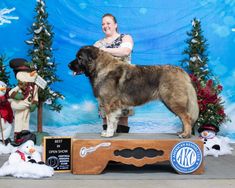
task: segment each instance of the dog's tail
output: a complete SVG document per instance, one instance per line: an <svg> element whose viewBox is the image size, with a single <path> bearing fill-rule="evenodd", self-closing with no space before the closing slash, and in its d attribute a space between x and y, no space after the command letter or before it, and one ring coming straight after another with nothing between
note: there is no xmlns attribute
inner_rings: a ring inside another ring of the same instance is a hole
<svg viewBox="0 0 235 188"><path fill-rule="evenodd" d="M188 88L188 112L191 118L192 122L192 128L194 124L197 120L199 115L199 109L198 105L197 96L195 89L191 83L190 84Z"/></svg>

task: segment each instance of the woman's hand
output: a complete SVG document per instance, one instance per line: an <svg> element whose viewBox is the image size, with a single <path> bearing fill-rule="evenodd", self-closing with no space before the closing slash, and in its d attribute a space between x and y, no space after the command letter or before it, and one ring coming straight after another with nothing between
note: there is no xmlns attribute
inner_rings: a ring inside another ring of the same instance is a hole
<svg viewBox="0 0 235 188"><path fill-rule="evenodd" d="M125 35L123 38L122 43L119 48L109 48L101 47L100 49L109 53L113 55L114 56L120 57L127 56L132 52L133 46L133 40L131 36L129 35Z"/></svg>

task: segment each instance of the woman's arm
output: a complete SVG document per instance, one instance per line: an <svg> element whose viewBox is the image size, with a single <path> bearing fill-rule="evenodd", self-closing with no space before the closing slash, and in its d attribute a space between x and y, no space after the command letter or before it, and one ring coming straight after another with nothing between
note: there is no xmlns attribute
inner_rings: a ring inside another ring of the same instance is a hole
<svg viewBox="0 0 235 188"><path fill-rule="evenodd" d="M100 39L99 41L95 42L96 43L92 45L96 47L99 48L103 48L104 46L104 45L101 41Z"/></svg>
<svg viewBox="0 0 235 188"><path fill-rule="evenodd" d="M125 35L122 40L121 46L118 48L105 48L103 47L99 49L103 49L101 50L105 51L113 55L114 56L120 57L124 56L128 56L132 51L133 47L133 40L131 36L129 35Z"/></svg>

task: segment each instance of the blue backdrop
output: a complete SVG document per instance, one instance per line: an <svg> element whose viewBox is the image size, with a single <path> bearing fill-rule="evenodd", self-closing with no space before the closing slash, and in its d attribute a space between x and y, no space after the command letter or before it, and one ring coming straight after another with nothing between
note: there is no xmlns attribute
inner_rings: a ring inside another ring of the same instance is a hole
<svg viewBox="0 0 235 188"><path fill-rule="evenodd" d="M235 117L235 89L234 85L235 75L234 59L235 31L235 1L231 0L144 0L106 0L102 1L96 0L47 0L46 3L49 16L49 21L53 28L55 35L53 44L55 61L59 63L57 72L63 82L54 85L53 89L58 90L65 95L65 99L61 103L64 105L63 110L59 113L44 110L44 130L56 135L72 135L76 132L97 132L101 131L101 119L98 118L97 107L97 103L93 96L89 82L85 76L81 76L73 77L67 66L70 60L74 59L76 52L81 46L92 44L103 36L101 28L101 18L104 13L113 13L117 18L120 32L132 35L135 43L132 62L134 64L165 64L180 65L179 61L182 59L182 52L186 45L185 41L187 37L186 32L191 30L191 20L195 17L201 20L204 37L208 40L209 66L213 73L218 76L224 88L222 95L225 102L226 112L230 117L233 122L224 124L220 133L235 139L235 127L234 123ZM28 47L24 41L30 38L27 34L27 29L31 26L34 21L33 17L35 14L34 9L36 5L36 0L0 0L0 54L5 53L8 58L21 57L28 59L27 54ZM159 102L154 102L135 109L135 115L130 118L131 132L175 132L181 129L180 122L178 118L172 114ZM36 114L32 114L31 123L32 129L36 129ZM14 82L14 76L11 69L7 70L11 72L12 82Z"/></svg>

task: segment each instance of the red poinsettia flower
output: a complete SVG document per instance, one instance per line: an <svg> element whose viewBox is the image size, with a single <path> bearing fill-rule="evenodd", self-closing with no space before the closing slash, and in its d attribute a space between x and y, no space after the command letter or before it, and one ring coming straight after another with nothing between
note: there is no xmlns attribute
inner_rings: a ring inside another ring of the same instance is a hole
<svg viewBox="0 0 235 188"><path fill-rule="evenodd" d="M205 86L202 86L202 84L199 80L195 75L191 74L190 77L196 88L198 100L198 104L200 111L200 117L202 117L198 119L199 125L201 124L208 123L207 117L209 117L212 115L213 115L217 122L219 127L219 124L223 123L226 117L223 106L222 107L220 103L221 99L218 95L222 90L223 89L221 85L216 85L213 81L212 79L208 80L205 84ZM219 110L215 110L215 111L212 109L218 109L219 107Z"/></svg>
<svg viewBox="0 0 235 188"><path fill-rule="evenodd" d="M198 79L197 78L194 74L189 74L190 77L193 82L197 82Z"/></svg>
<svg viewBox="0 0 235 188"><path fill-rule="evenodd" d="M207 100L207 104L208 103L216 104L218 101L218 99L217 94L215 94L207 98L206 102Z"/></svg>
<svg viewBox="0 0 235 188"><path fill-rule="evenodd" d="M211 79L210 78L207 82L206 86L209 88L212 88L213 84L213 80Z"/></svg>
<svg viewBox="0 0 235 188"><path fill-rule="evenodd" d="M221 91L223 90L223 87L220 85L218 85L217 88L220 92Z"/></svg>
<svg viewBox="0 0 235 188"><path fill-rule="evenodd" d="M208 105L202 100L198 100L198 102L199 108L201 112L205 111L207 109L206 105Z"/></svg>
<svg viewBox="0 0 235 188"><path fill-rule="evenodd" d="M193 74L189 74L190 77L192 81L196 86L197 88L201 88L199 87L201 86L199 81L197 77Z"/></svg>
<svg viewBox="0 0 235 188"><path fill-rule="evenodd" d="M222 108L218 110L217 113L218 115L225 116L225 113L223 108Z"/></svg>

